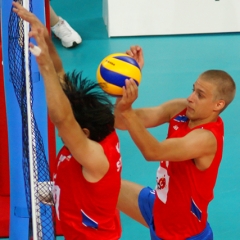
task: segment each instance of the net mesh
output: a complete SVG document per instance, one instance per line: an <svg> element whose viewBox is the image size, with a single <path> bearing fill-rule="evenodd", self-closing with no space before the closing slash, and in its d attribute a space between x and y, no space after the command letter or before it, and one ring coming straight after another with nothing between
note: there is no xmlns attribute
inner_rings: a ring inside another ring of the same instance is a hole
<svg viewBox="0 0 240 240"><path fill-rule="evenodd" d="M26 59L24 47L24 41L29 41L28 37L24 37L24 25L22 20L11 10L8 27L8 44L9 68L10 80L12 83L20 110L22 123L22 162L24 178L26 198L29 216L30 216L30 232L35 231L32 228L32 216L32 201L35 205L36 225L36 230L38 239L44 239L48 240L55 239L54 235L53 214L52 203L51 186L49 170L49 165L46 156L42 137L37 124L33 111L33 100L34 102L32 75L30 70L29 73L29 85L30 99L27 99L26 80L26 70L25 63ZM29 156L29 136L28 138L29 125L30 125L32 140L32 156ZM30 161L33 161L33 181L30 180ZM31 198L31 186L34 186L34 202ZM29 10L32 11L32 1L29 0ZM31 56L29 52L29 69L31 69ZM30 111L28 111L27 105L27 101L30 101ZM24 0L14 0L22 5ZM31 122L28 121L28 117L29 113L31 117Z"/></svg>

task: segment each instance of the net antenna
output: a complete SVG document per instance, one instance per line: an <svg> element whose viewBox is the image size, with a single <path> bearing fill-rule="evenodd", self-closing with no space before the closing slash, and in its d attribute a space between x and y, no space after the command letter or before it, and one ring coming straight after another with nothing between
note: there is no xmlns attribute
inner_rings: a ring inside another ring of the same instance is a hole
<svg viewBox="0 0 240 240"><path fill-rule="evenodd" d="M8 27L8 41L9 73L14 89L15 94L20 108L22 120L22 130L23 158L22 163L23 169L26 198L30 223L29 233L33 238L35 240L50 240L55 239L54 232L53 215L53 211L52 207L53 203L51 190L52 184L50 180L49 167L44 148L43 140L35 118L33 108L34 98L31 61L31 54L29 50L29 33L30 27L28 22L24 21L15 14L11 8ZM32 12L32 0L13 0L20 3L23 7Z"/></svg>

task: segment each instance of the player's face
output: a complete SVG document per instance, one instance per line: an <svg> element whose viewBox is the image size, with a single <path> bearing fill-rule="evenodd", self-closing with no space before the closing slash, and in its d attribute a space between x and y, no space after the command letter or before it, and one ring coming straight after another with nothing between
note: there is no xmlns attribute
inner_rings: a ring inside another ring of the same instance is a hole
<svg viewBox="0 0 240 240"><path fill-rule="evenodd" d="M193 87L193 91L191 95L187 98L188 102L187 113L186 111L187 117L191 120L203 120L207 119L212 116L213 113L216 105L215 95L214 94L216 90L216 86L209 82L204 80L200 78L194 83Z"/></svg>

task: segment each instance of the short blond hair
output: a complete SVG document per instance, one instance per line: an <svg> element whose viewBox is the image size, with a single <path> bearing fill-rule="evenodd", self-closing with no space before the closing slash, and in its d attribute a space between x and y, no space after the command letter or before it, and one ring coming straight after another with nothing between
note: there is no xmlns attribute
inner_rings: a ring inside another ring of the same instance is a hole
<svg viewBox="0 0 240 240"><path fill-rule="evenodd" d="M225 102L225 106L222 110L222 111L231 103L235 96L236 90L236 85L233 79L227 72L220 70L210 70L203 72L200 76L201 79L209 82L215 85L217 88L216 87L215 99L220 100L224 100Z"/></svg>

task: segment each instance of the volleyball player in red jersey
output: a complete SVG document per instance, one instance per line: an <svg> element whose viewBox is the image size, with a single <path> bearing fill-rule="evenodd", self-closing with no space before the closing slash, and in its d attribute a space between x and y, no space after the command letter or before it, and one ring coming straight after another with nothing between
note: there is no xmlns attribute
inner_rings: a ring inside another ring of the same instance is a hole
<svg viewBox="0 0 240 240"><path fill-rule="evenodd" d="M21 18L29 22L31 26L31 30L29 36L35 39L41 50L40 54L36 58L40 72L44 81L48 111L51 120L57 128L59 135L63 141L64 145L58 154L56 170L53 177L54 184L53 193L57 215L61 223L63 233L66 240L120 240L121 232L119 213L116 206L120 189L121 179L121 160L118 137L114 128L114 123L113 106L107 95L103 92L98 84L82 78L82 74L75 72L65 75L61 61L49 37L47 30L36 17L25 9L19 3L13 2L14 10Z"/></svg>
<svg viewBox="0 0 240 240"><path fill-rule="evenodd" d="M123 97L117 101L115 112L115 126L123 130L127 130L147 161L161 161L157 172L155 189L145 188L137 184L122 180L118 208L125 213L150 229L151 239L157 240L161 239L168 240L213 240L213 234L209 224L207 211L209 202L213 199L213 190L216 182L219 166L222 156L224 132L223 123L219 115L231 102L234 98L236 90L235 83L229 74L220 70L210 70L201 74L193 85L193 93L186 99L176 99L162 104L156 107L132 110L132 104L138 96L138 88L133 80L126 80ZM160 142L149 133L146 128L158 126L165 123L169 123L168 135L166 140ZM133 46L127 53L134 57L142 68L144 63L142 49L138 46Z"/></svg>

